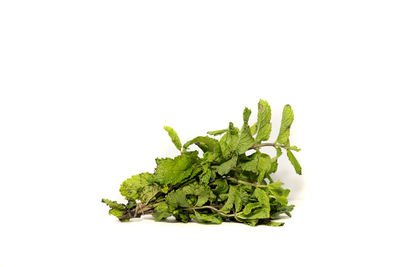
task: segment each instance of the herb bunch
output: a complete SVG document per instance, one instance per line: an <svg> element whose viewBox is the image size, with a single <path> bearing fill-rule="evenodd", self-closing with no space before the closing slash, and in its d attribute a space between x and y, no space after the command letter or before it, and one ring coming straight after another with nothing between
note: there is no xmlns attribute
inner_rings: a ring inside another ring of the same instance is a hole
<svg viewBox="0 0 400 267"><path fill-rule="evenodd" d="M195 221L201 223L219 224L225 221L239 222L254 226L260 225L280 226L284 223L275 221L282 214L290 215L295 205L288 205L288 197L290 190L282 187L283 183L272 179L272 174L276 172L278 167L278 159L285 151L297 174L301 174L301 167L292 151L301 151L295 146L291 146L289 140L290 130L294 117L291 105L286 105L283 110L280 129L276 142L264 142L270 139L271 127L271 109L266 100L259 100L257 122L250 127L248 123L252 111L246 107L243 112L243 124L241 129L236 128L231 121L228 128L220 130L207 132L208 136L199 136L182 145L177 133L169 126L164 127L180 154L174 158L156 158L157 167L153 173L142 173L131 177L124 181L120 187L120 192L127 200L126 204L119 203L106 199L101 200L110 207L109 214L116 216L121 221L128 221L132 218L137 218L150 213L158 222L172 216L179 222ZM275 148L276 152L274 156L261 152L261 148L267 146ZM195 145L204 153L199 157L199 152L192 149ZM213 137L223 135L219 140Z"/></svg>

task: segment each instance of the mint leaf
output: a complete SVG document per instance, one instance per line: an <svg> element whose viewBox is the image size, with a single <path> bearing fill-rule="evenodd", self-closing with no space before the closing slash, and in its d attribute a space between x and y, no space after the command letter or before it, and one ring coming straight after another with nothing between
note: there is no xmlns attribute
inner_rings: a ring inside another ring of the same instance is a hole
<svg viewBox="0 0 400 267"><path fill-rule="evenodd" d="M167 204L171 207L169 208L175 209L179 207L201 206L208 202L210 199L212 200L216 197L208 186L199 184L196 182L191 184L187 185L168 194L166 198ZM187 197L191 195L198 197L192 200Z"/></svg>
<svg viewBox="0 0 400 267"><path fill-rule="evenodd" d="M223 130L209 131L206 133L210 135L216 136L220 135L228 131L228 129L221 129Z"/></svg>
<svg viewBox="0 0 400 267"><path fill-rule="evenodd" d="M278 137L276 141L278 143L283 144L289 146L290 127L294 119L294 116L293 111L290 105L285 105L282 115L281 125Z"/></svg>
<svg viewBox="0 0 400 267"><path fill-rule="evenodd" d="M218 140L215 139L207 136L199 136L185 143L183 147L185 149L187 149L190 145L195 144L204 152L213 152L220 153L221 149Z"/></svg>
<svg viewBox="0 0 400 267"><path fill-rule="evenodd" d="M221 224L222 222L222 221L221 217L217 214L203 214L196 211L194 211L194 214L191 214L190 217L194 220L200 223L213 224Z"/></svg>
<svg viewBox="0 0 400 267"><path fill-rule="evenodd" d="M125 197L127 200L131 200L133 201L139 199L140 194L143 189L149 184L148 180L152 178L153 175L149 173L140 173L142 174L135 175L130 178L129 178L122 183L120 187L120 191L121 195Z"/></svg>
<svg viewBox="0 0 400 267"><path fill-rule="evenodd" d="M125 221L129 219L124 217L127 211L127 208L125 204L120 204L115 201L112 201L108 199L104 199L103 197L102 202L104 203L110 207L109 214L115 216L122 221Z"/></svg>
<svg viewBox="0 0 400 267"><path fill-rule="evenodd" d="M185 153L176 157L173 159L170 158L156 159L157 167L153 176L147 180L151 183L156 183L162 186L167 185L175 185L180 183L190 176L194 168L194 164L198 161L198 155L197 151L195 152Z"/></svg>
<svg viewBox="0 0 400 267"><path fill-rule="evenodd" d="M164 202L163 202L155 208L153 213L152 214L156 221L160 221L161 220L169 217L172 216L172 213L170 212L169 211L168 205Z"/></svg>
<svg viewBox="0 0 400 267"><path fill-rule="evenodd" d="M255 142L250 130L250 128L248 124L249 118L251 114L251 110L247 108L243 111L243 125L241 130L240 133L237 151L238 149L238 154L242 154L244 153L255 144Z"/></svg>
<svg viewBox="0 0 400 267"><path fill-rule="evenodd" d="M290 191L291 190L282 188L283 183L279 181L275 182L268 185L268 189L270 193L271 193L273 198L277 200L281 205L287 205L288 201L287 198L289 194Z"/></svg>
<svg viewBox="0 0 400 267"><path fill-rule="evenodd" d="M275 173L277 171L278 165L278 160L281 155L282 155L282 151L281 148L277 147L275 147L276 151L276 155L275 157L271 159L271 167L268 173Z"/></svg>
<svg viewBox="0 0 400 267"><path fill-rule="evenodd" d="M302 169L299 163L296 158L290 150L287 150L287 155L289 160L293 166L297 174L301 175L302 173Z"/></svg>
<svg viewBox="0 0 400 267"><path fill-rule="evenodd" d="M237 152L237 149L239 141L239 130L235 127L234 126L232 122L230 122L229 127L229 129L220 140L220 144L222 155L225 159L230 157L232 153Z"/></svg>
<svg viewBox="0 0 400 267"><path fill-rule="evenodd" d="M236 155L229 160L216 167L216 171L217 171L219 175L224 175L229 173L236 165L238 157Z"/></svg>
<svg viewBox="0 0 400 267"><path fill-rule="evenodd" d="M168 133L168 134L170 137L173 143L179 151L182 147L181 142L177 134L174 129L168 126L164 126L164 128Z"/></svg>
<svg viewBox="0 0 400 267"><path fill-rule="evenodd" d="M258 143L262 141L265 141L269 139L272 128L272 124L270 123L271 117L271 109L267 101L260 99L259 103L258 104L258 109L257 128L257 133L256 140L254 140Z"/></svg>

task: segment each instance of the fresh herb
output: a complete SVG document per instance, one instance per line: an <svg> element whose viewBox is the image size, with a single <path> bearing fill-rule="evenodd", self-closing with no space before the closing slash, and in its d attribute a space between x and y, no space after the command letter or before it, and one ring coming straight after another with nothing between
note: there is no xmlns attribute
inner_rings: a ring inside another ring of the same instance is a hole
<svg viewBox="0 0 400 267"><path fill-rule="evenodd" d="M290 130L294 117L292 109L289 104L284 107L279 134L275 142L262 142L269 140L271 131L271 109L266 100L260 100L258 104L258 111L257 122L250 127L248 123L251 112L247 107L243 113L243 124L240 129L236 128L231 121L226 129L207 132L211 136L223 135L219 140L209 136L199 136L182 145L177 133L169 126L164 127L180 154L174 158L156 158L157 167L153 173L143 173L135 175L123 182L119 190L128 202L124 205L107 199L101 200L110 207L109 213L115 216L121 221L128 221L132 218L137 218L147 214L152 214L156 221L160 221L172 216L178 221L183 222L195 221L200 223L219 224L225 221L239 222L254 226L260 224L280 227L284 223L275 221L282 214L290 215L295 205L288 205L287 198L290 190L282 187L282 182L273 180L271 176L278 170L278 159L284 149L297 174L301 174L302 168L292 152L301 150L295 146L291 146L289 140ZM272 156L259 150L267 146L275 148L276 153ZM195 145L204 153L199 157L199 151L191 150Z"/></svg>

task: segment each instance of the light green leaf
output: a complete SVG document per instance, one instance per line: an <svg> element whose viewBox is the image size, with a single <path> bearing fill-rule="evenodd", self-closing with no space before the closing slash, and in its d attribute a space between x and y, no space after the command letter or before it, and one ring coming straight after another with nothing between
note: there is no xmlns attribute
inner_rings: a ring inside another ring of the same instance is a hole
<svg viewBox="0 0 400 267"><path fill-rule="evenodd" d="M222 155L225 159L230 158L231 154L237 151L237 149L239 141L239 130L235 127L234 126L232 122L230 122L229 127L229 129L223 136L220 140L220 144Z"/></svg>
<svg viewBox="0 0 400 267"><path fill-rule="evenodd" d="M265 141L269 139L272 127L272 124L270 123L271 117L271 109L267 101L260 99L259 103L258 104L258 108L257 129L257 133L256 140L254 140L258 143L262 141Z"/></svg>
<svg viewBox="0 0 400 267"><path fill-rule="evenodd" d="M255 142L250 130L248 123L249 118L251 113L251 109L245 108L243 112L243 124L242 128L240 132L239 141L237 151L238 149L238 154L242 154L244 153L255 144Z"/></svg>
<svg viewBox="0 0 400 267"><path fill-rule="evenodd" d="M289 160L293 166L297 174L301 175L302 173L302 169L299 163L296 158L290 150L287 150L287 155Z"/></svg>
<svg viewBox="0 0 400 267"><path fill-rule="evenodd" d="M233 207L235 200L235 199L237 196L236 187L231 185L229 188L228 198L225 203L223 207L222 206L221 211L225 213L229 213L230 211Z"/></svg>
<svg viewBox="0 0 400 267"><path fill-rule="evenodd" d="M213 138L206 136L199 136L185 143L183 147L185 149L187 149L190 145L195 144L204 152L213 152L220 153L220 148L219 141Z"/></svg>
<svg viewBox="0 0 400 267"><path fill-rule="evenodd" d="M127 209L126 208L125 204L120 204L115 201L112 201L108 199L104 199L103 197L102 202L104 203L110 207L112 209L123 210Z"/></svg>
<svg viewBox="0 0 400 267"><path fill-rule="evenodd" d="M180 183L190 176L193 170L195 164L199 160L197 151L192 152L188 152L178 156L173 159L170 158L156 159L157 167L155 171L154 176L148 179L149 183L156 183L162 186L167 185L175 185Z"/></svg>
<svg viewBox="0 0 400 267"><path fill-rule="evenodd" d="M266 224L266 225L275 227L279 227L284 225L286 223L282 222L278 222L268 221Z"/></svg>
<svg viewBox="0 0 400 267"><path fill-rule="evenodd" d="M224 179L218 179L215 181L216 187L213 191L215 193L219 195L224 193L228 192L229 188L228 184L226 179L222 178Z"/></svg>
<svg viewBox="0 0 400 267"><path fill-rule="evenodd" d="M270 173L275 173L277 171L278 165L278 160L279 158L282 154L282 152L281 148L277 147L275 147L276 151L276 156L271 159L271 167L269 171L267 172Z"/></svg>
<svg viewBox="0 0 400 267"><path fill-rule="evenodd" d="M149 185L145 187L144 187L140 194L139 200L140 198L141 203L147 203L153 198L160 192L162 188L160 186L156 185Z"/></svg>
<svg viewBox="0 0 400 267"><path fill-rule="evenodd" d="M287 146L289 146L290 142L289 143L290 129L291 125L294 119L294 116L293 111L290 105L285 105L282 115L281 125L278 137L276 141L278 143L283 144Z"/></svg>
<svg viewBox="0 0 400 267"><path fill-rule="evenodd" d="M140 173L142 174L135 175L130 178L129 178L122 183L120 187L120 191L121 195L125 197L128 200L135 200L139 199L140 194L144 187L145 187L149 184L148 180L152 178L152 174L148 173Z"/></svg>
<svg viewBox="0 0 400 267"><path fill-rule="evenodd" d="M115 216L119 219L123 221L126 221L127 219L122 217L126 214L127 209L125 204L120 204L115 201L112 201L108 199L102 199L102 202L109 206L110 207L109 214Z"/></svg>
<svg viewBox="0 0 400 267"><path fill-rule="evenodd" d="M228 131L228 129L221 129L223 130L209 131L206 133L210 135L216 136L220 135Z"/></svg>
<svg viewBox="0 0 400 267"><path fill-rule="evenodd" d="M172 192L170 192L166 198L167 203L172 209L176 209L178 207L203 206L207 201L215 199L215 197L208 185L201 185L196 182L185 186ZM197 196L197 200L196 203L191 203L187 196L192 195Z"/></svg>
<svg viewBox="0 0 400 267"><path fill-rule="evenodd" d="M248 203L243 210L243 214L245 215L249 215L255 208L260 208L263 206L259 203L255 202L251 203Z"/></svg>
<svg viewBox="0 0 400 267"><path fill-rule="evenodd" d="M256 188L254 192L254 196L256 197L260 204L268 210L268 214L270 211L270 201L268 195L264 190L260 188Z"/></svg>
<svg viewBox="0 0 400 267"><path fill-rule="evenodd" d="M242 209L243 203L247 202L249 198L248 194L241 185L234 186L230 185L229 190L228 197L224 205L221 209L222 212L229 213L233 207L234 206L235 207L235 211L238 212Z"/></svg>
<svg viewBox="0 0 400 267"><path fill-rule="evenodd" d="M190 215L191 219L192 219L200 223L213 224L221 224L222 222L220 215L216 214L203 214L196 211L193 212L195 213Z"/></svg>
<svg viewBox="0 0 400 267"><path fill-rule="evenodd" d="M229 173L236 165L238 157L236 156L234 156L229 160L216 167L216 171L221 175L225 175Z"/></svg>
<svg viewBox="0 0 400 267"><path fill-rule="evenodd" d="M155 208L153 213L152 214L156 221L160 221L161 220L169 217L173 215L172 214L169 210L168 205L164 202L163 202Z"/></svg>
<svg viewBox="0 0 400 267"><path fill-rule="evenodd" d="M264 219L269 218L269 211L264 207L260 207L262 208L255 208L251 213L247 215L241 214L238 217L238 218L243 219Z"/></svg>
<svg viewBox="0 0 400 267"><path fill-rule="evenodd" d="M272 161L269 155L263 153L257 152L250 156L251 160L243 163L239 164L239 167L243 170L252 172L259 175L258 183L259 182L264 179L264 175L270 170Z"/></svg>
<svg viewBox="0 0 400 267"><path fill-rule="evenodd" d="M173 143L179 151L180 149L181 151L182 146L181 142L177 134L174 129L168 126L164 126L164 128L168 133L168 134L170 137Z"/></svg>
<svg viewBox="0 0 400 267"><path fill-rule="evenodd" d="M269 191L276 200L282 205L287 205L288 201L287 198L289 194L290 191L291 190L282 188L283 183L279 181L276 182L268 184L268 187L267 187Z"/></svg>

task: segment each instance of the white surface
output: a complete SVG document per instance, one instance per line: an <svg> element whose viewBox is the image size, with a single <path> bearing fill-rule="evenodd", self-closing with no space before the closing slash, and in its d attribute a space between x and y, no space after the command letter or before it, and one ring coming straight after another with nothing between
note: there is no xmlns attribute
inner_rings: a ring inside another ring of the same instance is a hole
<svg viewBox="0 0 400 267"><path fill-rule="evenodd" d="M1 1L0 6L0 192L1 209L0 232L0 266L139 266L143 265L206 266L290 266L398 266L399 229L398 108L400 61L400 10L398 1L203 1L80 1ZM255 109L259 98L267 99L272 107L275 138L283 105L290 102L295 112L291 141L304 150L297 154L305 174L298 178L284 159L278 175L293 192L292 200L298 205L283 228L258 227L230 224L215 226L188 224L159 223L149 220L121 224L107 214L107 208L99 201L103 197L119 200L118 185L132 174L153 170L155 156L174 156L175 150L161 126L173 126L183 140L226 126L230 120L240 123L243 106Z"/></svg>

